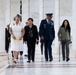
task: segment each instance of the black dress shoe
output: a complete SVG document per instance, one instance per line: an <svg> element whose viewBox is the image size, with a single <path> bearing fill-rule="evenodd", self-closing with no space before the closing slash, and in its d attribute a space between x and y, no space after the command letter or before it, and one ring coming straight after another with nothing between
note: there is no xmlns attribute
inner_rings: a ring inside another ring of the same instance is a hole
<svg viewBox="0 0 76 75"><path fill-rule="evenodd" d="M41 52L41 55L43 55L43 52Z"/></svg>
<svg viewBox="0 0 76 75"><path fill-rule="evenodd" d="M28 57L28 55L23 55L26 57Z"/></svg>
<svg viewBox="0 0 76 75"><path fill-rule="evenodd" d="M71 58L66 58L67 63L70 59Z"/></svg>
<svg viewBox="0 0 76 75"><path fill-rule="evenodd" d="M50 58L49 62L50 60L50 62L53 61L53 58Z"/></svg>
<svg viewBox="0 0 76 75"><path fill-rule="evenodd" d="M30 63L30 60L28 60L27 63Z"/></svg>
<svg viewBox="0 0 76 75"><path fill-rule="evenodd" d="M33 59L32 62L35 62Z"/></svg>
<svg viewBox="0 0 76 75"><path fill-rule="evenodd" d="M63 61L65 61L65 59L63 57Z"/></svg>
<svg viewBox="0 0 76 75"><path fill-rule="evenodd" d="M48 59L47 59L44 61L48 61Z"/></svg>

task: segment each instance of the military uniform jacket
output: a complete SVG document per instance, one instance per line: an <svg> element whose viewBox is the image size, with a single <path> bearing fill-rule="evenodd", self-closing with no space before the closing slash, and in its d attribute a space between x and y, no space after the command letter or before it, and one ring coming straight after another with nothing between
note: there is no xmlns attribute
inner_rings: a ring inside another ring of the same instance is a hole
<svg viewBox="0 0 76 75"><path fill-rule="evenodd" d="M43 36L44 38L44 40L54 40L55 36L54 23L51 19L50 23L51 22L49 25L46 19L45 19L43 20L42 20L40 25L39 32L40 37Z"/></svg>

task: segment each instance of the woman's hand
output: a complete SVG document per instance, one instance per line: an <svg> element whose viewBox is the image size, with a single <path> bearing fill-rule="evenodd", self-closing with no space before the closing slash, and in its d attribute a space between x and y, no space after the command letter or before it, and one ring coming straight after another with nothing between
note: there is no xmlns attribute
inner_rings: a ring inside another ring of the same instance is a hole
<svg viewBox="0 0 76 75"><path fill-rule="evenodd" d="M11 37L15 40L16 40L16 37L14 36Z"/></svg>
<svg viewBox="0 0 76 75"><path fill-rule="evenodd" d="M61 41L61 38L59 38L58 41Z"/></svg>
<svg viewBox="0 0 76 75"><path fill-rule="evenodd" d="M20 37L19 40L22 40L22 37Z"/></svg>
<svg viewBox="0 0 76 75"><path fill-rule="evenodd" d="M25 44L27 44L27 41L22 42Z"/></svg>

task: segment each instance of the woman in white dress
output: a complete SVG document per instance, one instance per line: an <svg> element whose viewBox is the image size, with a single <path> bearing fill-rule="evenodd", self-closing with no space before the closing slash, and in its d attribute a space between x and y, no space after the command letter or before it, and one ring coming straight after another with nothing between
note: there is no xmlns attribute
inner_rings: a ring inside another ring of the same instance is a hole
<svg viewBox="0 0 76 75"><path fill-rule="evenodd" d="M19 51L23 51L23 37L25 32L24 29L24 25L20 22L21 18L21 17L18 13L15 18L15 21L11 23L9 31L11 35L11 51L13 51L14 61L16 64L17 62L17 60Z"/></svg>

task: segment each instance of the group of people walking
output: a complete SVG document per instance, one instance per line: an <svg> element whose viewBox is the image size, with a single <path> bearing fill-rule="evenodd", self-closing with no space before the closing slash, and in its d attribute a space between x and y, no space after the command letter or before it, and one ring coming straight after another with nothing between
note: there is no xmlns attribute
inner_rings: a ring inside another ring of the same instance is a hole
<svg viewBox="0 0 76 75"><path fill-rule="evenodd" d="M20 51L23 51L23 43L27 44L25 43L27 43L28 51L28 61L26 62L30 63L32 59L32 62L35 62L35 48L36 44L40 43L39 42L39 38L40 36L41 48L41 54L43 54L43 45L44 47L45 57L45 61L51 61L49 62L53 61L52 48L52 44L55 38L55 35L54 22L52 19L53 15L53 13L50 13L46 14L46 19L43 19L40 24L39 31L38 33L37 25L34 25L33 20L34 22L33 18L28 18L28 25L25 26L21 21L21 17L18 13L16 16L13 22L12 21L9 28L9 32L11 35L11 49L9 50L13 51L13 55L14 59L13 60L16 64L18 61L18 56ZM62 24L59 29L58 34L59 41L61 42L62 46L62 53L63 61L66 61L64 60L68 61L70 60L69 55L69 45L71 41L71 28L68 20L64 20Z"/></svg>

